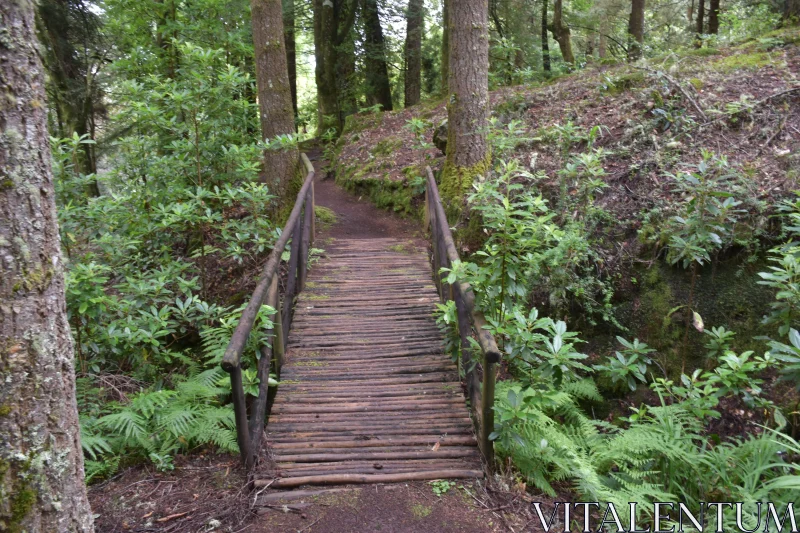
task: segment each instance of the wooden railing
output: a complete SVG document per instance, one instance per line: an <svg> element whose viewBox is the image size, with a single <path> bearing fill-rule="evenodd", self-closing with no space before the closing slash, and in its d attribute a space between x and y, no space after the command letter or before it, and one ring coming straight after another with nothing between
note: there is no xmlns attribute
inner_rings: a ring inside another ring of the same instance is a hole
<svg viewBox="0 0 800 533"><path fill-rule="evenodd" d="M486 329L487 323L483 314L475 308L475 298L469 283L458 281L451 285L446 282L447 273L440 273L440 268L450 268L459 258L433 174L430 168L426 167L427 176L426 193L425 225L430 228L434 277L440 297L444 301L454 300L457 312L457 320L461 349L461 368L466 370L467 393L480 449L484 457L488 472L493 471L494 461L493 441L489 438L494 428L494 413L493 409L496 377L496 365L500 360L500 353L492 334ZM481 354L475 354L469 340L473 336L477 338ZM479 373L478 362L482 370L482 380Z"/></svg>
<svg viewBox="0 0 800 533"><path fill-rule="evenodd" d="M269 393L269 376L271 365L279 376L292 317L294 298L305 286L309 251L314 237L314 168L304 153L300 155L307 174L283 231L271 251L253 294L242 315L224 355L221 365L230 375L238 444L244 466L249 469L253 466L263 433ZM250 416L248 421L248 408L242 382L241 355L246 346L260 309L265 304L277 310L271 318L275 327L268 334L271 344L259 346L260 356L257 372L259 383L258 398L249 406ZM291 241L286 284L281 305L279 286L281 256L290 237Z"/></svg>

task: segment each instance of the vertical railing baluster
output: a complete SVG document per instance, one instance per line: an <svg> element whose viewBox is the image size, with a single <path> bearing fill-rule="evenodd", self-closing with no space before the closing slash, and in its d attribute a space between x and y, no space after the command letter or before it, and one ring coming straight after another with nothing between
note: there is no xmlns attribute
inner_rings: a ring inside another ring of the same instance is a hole
<svg viewBox="0 0 800 533"><path fill-rule="evenodd" d="M308 260L310 248L310 232L313 221L313 216L311 194L310 188L306 195L305 205L304 209L303 226L299 257L298 292L304 290L307 276L308 266Z"/></svg>
<svg viewBox="0 0 800 533"><path fill-rule="evenodd" d="M241 367L237 365L235 368L230 371L230 376L235 419L236 423L237 439L242 459L243 464L248 470L251 466L253 460L250 440L245 397L243 389Z"/></svg>
<svg viewBox="0 0 800 533"><path fill-rule="evenodd" d="M292 310L296 291L300 246L302 238L303 222L303 218L299 217L293 230L292 241L290 247L290 256L288 268L288 275L286 289L284 296L283 307L283 323L284 341L288 338L292 317Z"/></svg>

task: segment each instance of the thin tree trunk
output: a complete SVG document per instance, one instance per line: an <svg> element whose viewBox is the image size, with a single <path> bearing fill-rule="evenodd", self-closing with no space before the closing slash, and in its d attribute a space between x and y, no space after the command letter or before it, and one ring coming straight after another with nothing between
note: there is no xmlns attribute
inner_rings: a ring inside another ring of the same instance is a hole
<svg viewBox="0 0 800 533"><path fill-rule="evenodd" d="M424 0L409 0L406 17L407 21L407 26L404 55L405 59L404 100L405 108L418 104L421 97L421 67L422 37L424 21Z"/></svg>
<svg viewBox="0 0 800 533"><path fill-rule="evenodd" d="M553 23L549 28L553 34L554 38L558 43L563 58L565 62L574 65L574 56L572 50L570 29L563 24L563 4L562 0L555 0L554 4Z"/></svg>
<svg viewBox="0 0 800 533"><path fill-rule="evenodd" d="M719 33L719 22L720 0L710 0L709 6L708 21L708 33L716 35Z"/></svg>
<svg viewBox="0 0 800 533"><path fill-rule="evenodd" d="M84 482L83 463L75 389L74 349L66 314L64 282L47 125L45 79L37 51L34 2L0 2L0 17L4 30L0 54L0 74L6 96L5 104L0 110L0 211L0 367L3 384L0 390L0 495L0 526L4 531L35 533L88 533L94 530Z"/></svg>
<svg viewBox="0 0 800 533"><path fill-rule="evenodd" d="M379 103L384 111L391 111L393 107L386 57L386 47L380 20L380 15L377 0L362 0L362 16L364 23L365 60L367 83L366 91L368 102L373 105Z"/></svg>
<svg viewBox="0 0 800 533"><path fill-rule="evenodd" d="M449 5L450 47L449 72L448 127L447 158L443 169L441 193L446 198L460 202L465 192L470 189L474 179L487 171L490 165L490 155L486 136L488 113L488 9L487 0L460 0Z"/></svg>
<svg viewBox="0 0 800 533"><path fill-rule="evenodd" d="M543 70L548 73L551 72L551 66L548 37L548 25L547 21L548 17L547 11L548 7L548 0L542 0L541 34L542 61L543 65Z"/></svg>
<svg viewBox="0 0 800 533"><path fill-rule="evenodd" d="M293 134L295 130L294 116L287 67L287 58L284 46L284 37L281 0L251 0L252 23L256 65L256 74L262 134L263 139L271 139L284 134ZM267 174L267 181L275 194L280 198L285 200L286 188L297 169L299 155L296 147L283 150L267 150L264 154L264 168Z"/></svg>
<svg viewBox="0 0 800 533"><path fill-rule="evenodd" d="M632 0L631 10L628 27L629 38L628 57L628 61L634 61L642 57L642 50L644 38L644 22L645 0Z"/></svg>
<svg viewBox="0 0 800 533"><path fill-rule="evenodd" d="M454 0L442 0L443 10L442 46L441 57L441 94L445 95L449 94L449 63L450 55L449 44L450 28L449 15L450 3Z"/></svg>
<svg viewBox="0 0 800 533"><path fill-rule="evenodd" d="M697 15L696 24L696 34L695 47L698 48L702 47L703 39L702 41L702 36L705 32L704 30L705 8L705 0L699 0L698 3Z"/></svg>
<svg viewBox="0 0 800 533"><path fill-rule="evenodd" d="M288 76L290 89L291 93L293 113L296 121L298 114L297 87L296 41L295 34L295 4L294 0L283 0L283 10L284 38L286 51Z"/></svg>

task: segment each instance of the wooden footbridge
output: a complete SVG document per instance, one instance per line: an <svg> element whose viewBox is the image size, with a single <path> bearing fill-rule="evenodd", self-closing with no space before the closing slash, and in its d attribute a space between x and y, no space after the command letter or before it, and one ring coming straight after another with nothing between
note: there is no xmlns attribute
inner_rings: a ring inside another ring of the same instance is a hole
<svg viewBox="0 0 800 533"><path fill-rule="evenodd" d="M307 262L314 235L314 169L303 155L308 174L283 233L267 261L264 271L227 349L222 365L230 373L239 445L244 465L249 469L255 463L265 433L274 469L269 479L254 479L254 485L285 489L299 486L483 477L493 464L492 444L488 437L493 425L494 366L500 355L480 313L476 313L468 284L446 285L442 276L433 274L458 259L432 173L428 170L425 219L430 229L431 242L389 239L337 239L325 244L325 254L308 274ZM258 398L248 403L242 387L240 358L263 303L277 310L273 316L274 327L268 345L260 347ZM433 317L436 302L455 299L462 356L455 362L443 350L443 335ZM280 375L280 384L272 402L267 380L270 370ZM280 258L291 237L290 257L283 270ZM469 337L477 339L481 350L473 350Z"/></svg>

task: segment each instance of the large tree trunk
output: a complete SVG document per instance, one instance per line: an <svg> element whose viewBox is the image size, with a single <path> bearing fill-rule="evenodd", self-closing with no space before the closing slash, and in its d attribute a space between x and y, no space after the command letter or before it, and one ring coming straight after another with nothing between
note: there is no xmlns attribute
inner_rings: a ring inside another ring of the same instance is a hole
<svg viewBox="0 0 800 533"><path fill-rule="evenodd" d="M695 47L698 48L702 47L703 40L702 39L702 35L706 32L704 31L705 13L705 0L699 0L698 3L697 15L696 24L696 34Z"/></svg>
<svg viewBox="0 0 800 533"><path fill-rule="evenodd" d="M563 24L563 4L562 0L555 0L554 5L553 23L549 28L558 44L564 61L574 65L574 56L572 50L570 29Z"/></svg>
<svg viewBox="0 0 800 533"><path fill-rule="evenodd" d="M0 67L6 103L0 109L0 224L0 373L3 382L0 399L0 530L12 532L43 533L84 533L93 531L92 516L86 493L75 389L73 345L67 320L63 273L46 116L44 77L37 50L33 2L0 2L0 20L4 30L0 53Z"/></svg>
<svg viewBox="0 0 800 533"><path fill-rule="evenodd" d="M708 18L708 33L716 35L719 33L719 22L720 0L710 0Z"/></svg>
<svg viewBox="0 0 800 533"><path fill-rule="evenodd" d="M631 11L629 18L628 31L629 35L628 58L629 61L634 61L641 58L644 36L644 22L645 0L632 0Z"/></svg>
<svg viewBox="0 0 800 533"><path fill-rule="evenodd" d="M323 135L331 126L341 133L341 125L339 121L338 96L335 67L336 63L336 52L333 44L335 40L335 25L334 6L330 0L313 0L313 14L315 53L315 78L317 90L317 109L318 113L317 122L317 135Z"/></svg>
<svg viewBox="0 0 800 533"><path fill-rule="evenodd" d="M290 87L287 68L287 58L284 46L284 33L282 21L282 0L251 0L252 21L261 127L263 139L272 139L280 135L295 133L295 126ZM264 167L267 174L267 180L272 190L280 199L284 200L288 184L296 172L299 161L299 155L296 147L284 150L267 150L264 154Z"/></svg>
<svg viewBox="0 0 800 533"><path fill-rule="evenodd" d="M447 156L441 179L441 191L444 198L460 203L465 192L471 188L474 179L488 171L491 159L487 142L488 94L488 38L488 9L487 0L459 0L449 5L450 46L449 69L448 127Z"/></svg>
<svg viewBox="0 0 800 533"><path fill-rule="evenodd" d="M442 0L443 11L442 12L443 19L442 36L441 73L441 94L445 95L449 94L449 63L450 55L449 44L450 28L449 15L450 3L454 0Z"/></svg>
<svg viewBox="0 0 800 533"><path fill-rule="evenodd" d="M365 62L367 83L366 92L367 99L370 105L380 104L385 112L393 109L386 54L385 42L381 25L377 0L362 0L362 16L364 23Z"/></svg>
<svg viewBox="0 0 800 533"><path fill-rule="evenodd" d="M344 40L349 38L355 18L357 2L353 0L313 0L313 12L315 55L315 76L318 99L318 112L317 135L322 135L330 128L334 128L338 133L342 131L344 116L341 106L340 93L346 80L339 80L342 67L339 50Z"/></svg>
<svg viewBox="0 0 800 533"><path fill-rule="evenodd" d="M542 0L541 34L541 41L542 57L543 69L546 73L551 71L551 65L549 49L548 32L548 16L547 12L548 6L548 0Z"/></svg>
<svg viewBox="0 0 800 533"><path fill-rule="evenodd" d="M295 4L294 0L283 0L283 11L284 39L286 51L288 76L292 102L292 107L295 119L296 120L298 116L297 87L296 41L295 36Z"/></svg>
<svg viewBox="0 0 800 533"><path fill-rule="evenodd" d="M404 106L409 107L419 103L421 96L421 70L422 38L424 19L424 0L409 0L406 17L407 25L404 55L405 59L404 98Z"/></svg>

